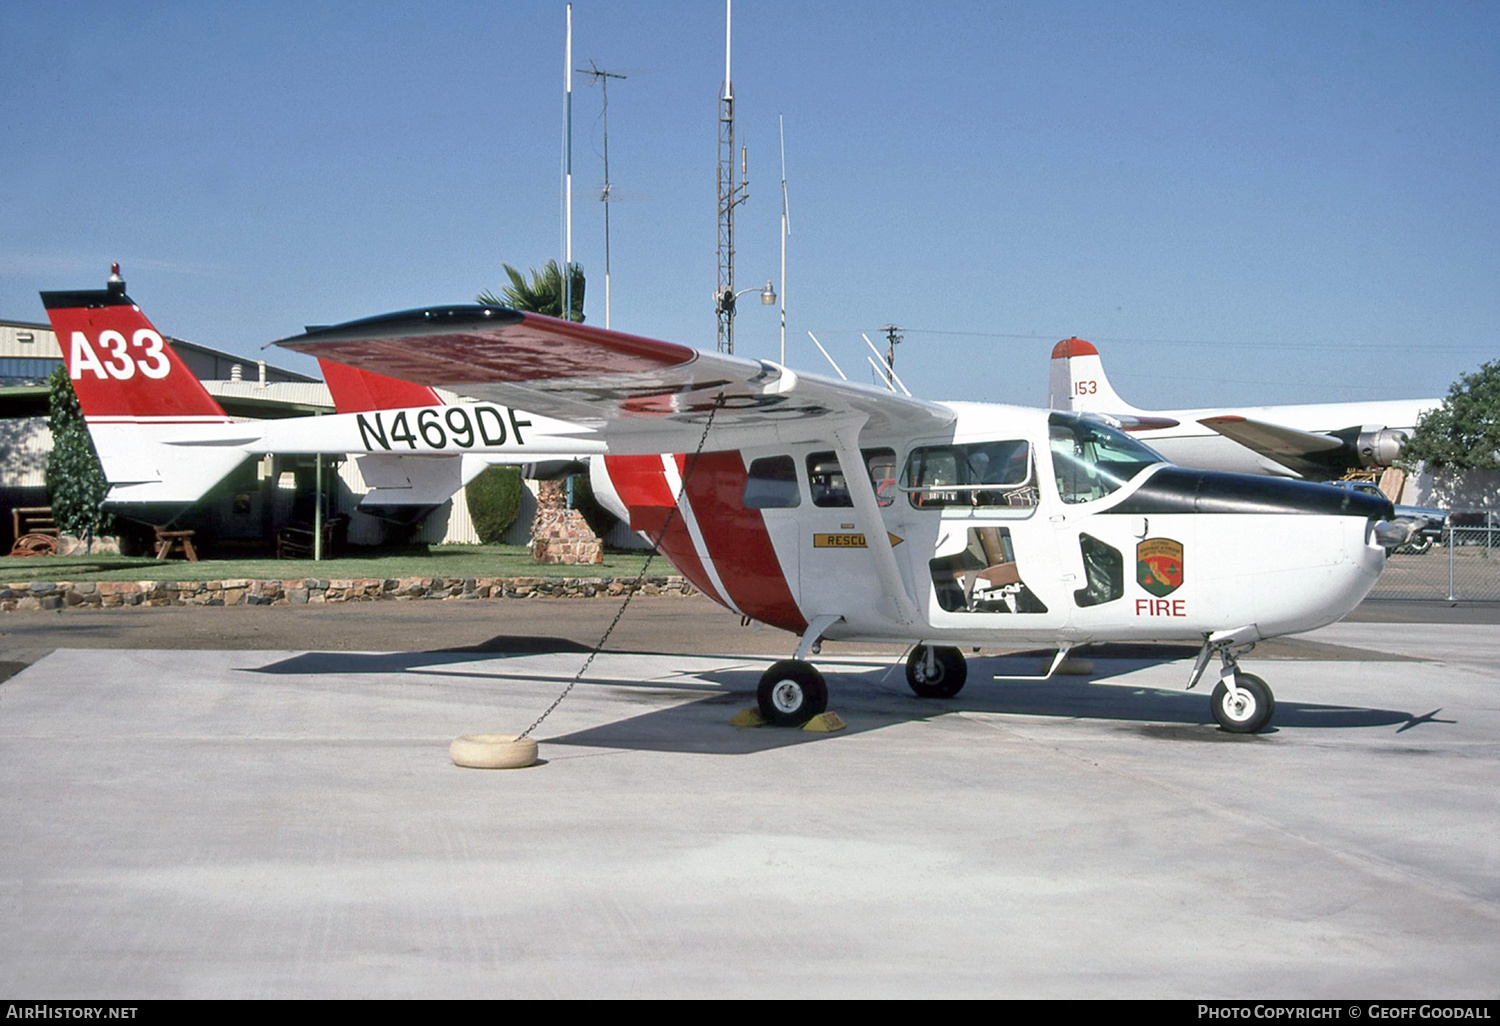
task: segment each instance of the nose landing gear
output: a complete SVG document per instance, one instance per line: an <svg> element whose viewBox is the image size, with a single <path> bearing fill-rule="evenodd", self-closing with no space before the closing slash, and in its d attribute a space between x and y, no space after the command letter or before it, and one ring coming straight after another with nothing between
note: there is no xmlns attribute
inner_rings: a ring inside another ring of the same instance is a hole
<svg viewBox="0 0 1500 1026"><path fill-rule="evenodd" d="M1211 711L1217 724L1226 732L1247 734L1261 732L1269 725L1275 710L1275 702L1271 689L1261 677L1240 670L1237 660L1238 655L1248 651L1254 645L1243 645L1233 652L1234 638L1216 640L1210 636L1198 656L1187 688L1192 689L1199 681L1213 655L1218 654L1223 669L1211 697Z"/></svg>

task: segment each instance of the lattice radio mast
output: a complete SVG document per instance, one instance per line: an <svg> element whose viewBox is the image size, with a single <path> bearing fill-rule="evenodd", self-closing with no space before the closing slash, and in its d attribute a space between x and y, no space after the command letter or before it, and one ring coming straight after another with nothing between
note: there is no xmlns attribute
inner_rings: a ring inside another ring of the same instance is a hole
<svg viewBox="0 0 1500 1026"><path fill-rule="evenodd" d="M726 27L725 72L720 100L718 175L718 280L715 299L718 326L717 347L719 351L732 354L734 349L733 333L735 309L734 265L734 208L748 198L747 155L742 147L739 157L739 174L736 176L735 157L734 98L732 86L730 58L732 0L726 0Z"/></svg>

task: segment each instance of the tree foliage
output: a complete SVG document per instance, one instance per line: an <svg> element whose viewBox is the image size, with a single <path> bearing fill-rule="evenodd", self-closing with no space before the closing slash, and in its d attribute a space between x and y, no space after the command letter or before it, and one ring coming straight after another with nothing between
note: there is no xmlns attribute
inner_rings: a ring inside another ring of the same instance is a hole
<svg viewBox="0 0 1500 1026"><path fill-rule="evenodd" d="M49 427L54 442L46 470L46 479L54 521L62 532L81 536L109 529L113 518L101 510L108 485L66 370L60 366L49 378Z"/></svg>
<svg viewBox="0 0 1500 1026"><path fill-rule="evenodd" d="M561 318L564 302L563 277L556 260L551 260L539 271L532 269L530 282L517 269L508 264L502 265L511 284L503 288L500 297L487 290L476 298L480 304L500 306ZM575 262L569 265L571 281L571 310L567 319L577 322L584 322L585 275L582 267Z"/></svg>
<svg viewBox="0 0 1500 1026"><path fill-rule="evenodd" d="M1440 406L1422 417L1413 436L1403 448L1402 459L1406 463L1424 462L1430 466L1485 470L1500 469L1500 360L1484 363L1477 371L1465 375L1451 386L1447 397Z"/></svg>
<svg viewBox="0 0 1500 1026"><path fill-rule="evenodd" d="M505 534L516 520L520 507L522 486L519 467L513 466L491 466L474 478L466 487L466 500L475 531L481 542L494 543L502 541Z"/></svg>

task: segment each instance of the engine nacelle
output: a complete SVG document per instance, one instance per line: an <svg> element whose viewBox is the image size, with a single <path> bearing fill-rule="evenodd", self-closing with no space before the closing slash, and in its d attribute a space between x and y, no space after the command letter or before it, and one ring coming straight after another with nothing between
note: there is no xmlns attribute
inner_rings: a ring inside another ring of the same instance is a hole
<svg viewBox="0 0 1500 1026"><path fill-rule="evenodd" d="M1367 428L1359 433L1355 441L1355 455L1359 465L1366 468L1387 467L1395 463L1402 449L1408 440L1408 434L1403 431L1380 428L1375 429Z"/></svg>

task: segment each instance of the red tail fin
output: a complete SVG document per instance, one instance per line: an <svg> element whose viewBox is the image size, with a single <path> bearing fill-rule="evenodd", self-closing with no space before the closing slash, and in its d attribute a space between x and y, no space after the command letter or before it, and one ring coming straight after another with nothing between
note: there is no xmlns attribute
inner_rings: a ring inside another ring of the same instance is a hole
<svg viewBox="0 0 1500 1026"><path fill-rule="evenodd" d="M319 362L337 413L352 413L443 405L442 401L432 388L320 358Z"/></svg>
<svg viewBox="0 0 1500 1026"><path fill-rule="evenodd" d="M91 419L227 421L223 409L128 296L116 265L106 289L40 293L85 417Z"/></svg>

